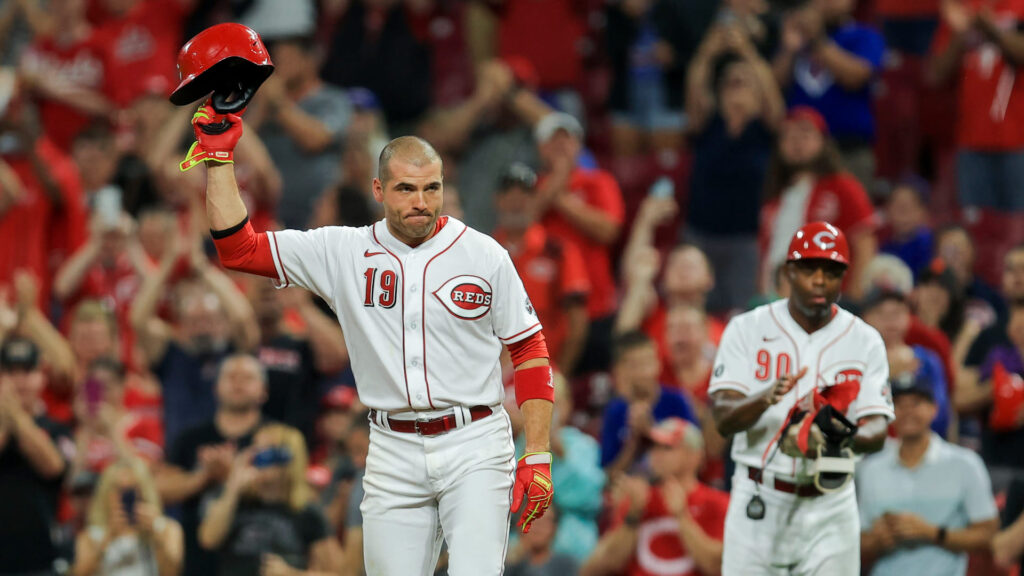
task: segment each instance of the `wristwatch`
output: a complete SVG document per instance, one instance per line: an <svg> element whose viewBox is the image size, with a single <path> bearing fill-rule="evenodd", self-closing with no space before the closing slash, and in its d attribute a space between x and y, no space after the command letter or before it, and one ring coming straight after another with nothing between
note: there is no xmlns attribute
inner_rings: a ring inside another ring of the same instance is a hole
<svg viewBox="0 0 1024 576"><path fill-rule="evenodd" d="M947 535L947 527L941 525L938 529L936 540L936 544L942 546L945 542Z"/></svg>

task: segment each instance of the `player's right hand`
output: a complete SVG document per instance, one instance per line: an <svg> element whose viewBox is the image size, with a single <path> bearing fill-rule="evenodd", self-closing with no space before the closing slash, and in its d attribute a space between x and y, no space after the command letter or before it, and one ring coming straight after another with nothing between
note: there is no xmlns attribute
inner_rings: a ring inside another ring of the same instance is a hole
<svg viewBox="0 0 1024 576"><path fill-rule="evenodd" d="M765 397L769 405L775 405L791 390L795 387L797 383L808 371L808 367L803 367L800 371L795 374L789 374L776 380Z"/></svg>
<svg viewBox="0 0 1024 576"><path fill-rule="evenodd" d="M180 170L185 171L204 161L212 161L222 163L233 163L233 151L243 133L243 127L241 116L237 114L221 114L216 112L208 101L197 110L192 119L193 130L197 140L189 150L184 161L180 165Z"/></svg>

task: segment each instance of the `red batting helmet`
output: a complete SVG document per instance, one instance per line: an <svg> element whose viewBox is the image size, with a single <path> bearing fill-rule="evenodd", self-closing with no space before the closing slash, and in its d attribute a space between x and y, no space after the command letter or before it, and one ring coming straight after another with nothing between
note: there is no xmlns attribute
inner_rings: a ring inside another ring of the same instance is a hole
<svg viewBox="0 0 1024 576"><path fill-rule="evenodd" d="M823 259L837 262L849 266L850 262L850 254L848 244L843 232L834 226L826 222L813 222L803 226L795 233L790 243L787 255L787 261L814 259Z"/></svg>
<svg viewBox="0 0 1024 576"><path fill-rule="evenodd" d="M243 25L236 23L225 23L213 26L199 33L184 45L178 55L178 67L181 81L170 97L171 102L180 106L194 102L214 91L213 106L220 113L238 112L245 107L257 89L275 69L268 52L257 32ZM237 97L233 100L227 100L232 93Z"/></svg>

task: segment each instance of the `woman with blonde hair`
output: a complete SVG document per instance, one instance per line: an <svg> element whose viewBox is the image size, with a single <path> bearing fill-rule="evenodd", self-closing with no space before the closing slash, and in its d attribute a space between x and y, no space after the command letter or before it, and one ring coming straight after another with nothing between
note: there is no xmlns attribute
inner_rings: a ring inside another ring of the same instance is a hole
<svg viewBox="0 0 1024 576"><path fill-rule="evenodd" d="M152 477L144 463L136 458L120 460L108 466L100 477L88 514L88 526L79 534L76 544L75 563L71 573L75 576L173 576L180 573L183 556L183 531L177 522L163 515L160 500Z"/></svg>
<svg viewBox="0 0 1024 576"><path fill-rule="evenodd" d="M309 457L300 431L287 425L272 423L261 427L254 436L252 446L237 456L221 496L211 503L199 528L198 541L203 548L219 552L219 576L292 576L322 574L336 571L338 549L323 513L315 504L305 476Z"/></svg>

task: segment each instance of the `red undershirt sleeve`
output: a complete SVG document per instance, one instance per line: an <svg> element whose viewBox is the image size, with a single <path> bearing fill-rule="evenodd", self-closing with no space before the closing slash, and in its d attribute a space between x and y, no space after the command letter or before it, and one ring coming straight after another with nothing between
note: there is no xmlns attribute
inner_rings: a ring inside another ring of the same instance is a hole
<svg viewBox="0 0 1024 576"><path fill-rule="evenodd" d="M226 268L277 279L278 275L273 259L268 238L266 232L256 234L247 216L242 222L228 229L218 231L210 230L221 262Z"/></svg>
<svg viewBox="0 0 1024 576"><path fill-rule="evenodd" d="M514 366L518 366L524 362L532 359L543 358L549 358L549 355L544 336L542 331L537 331L536 333L520 341L508 345L509 352Z"/></svg>

